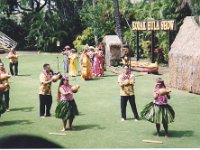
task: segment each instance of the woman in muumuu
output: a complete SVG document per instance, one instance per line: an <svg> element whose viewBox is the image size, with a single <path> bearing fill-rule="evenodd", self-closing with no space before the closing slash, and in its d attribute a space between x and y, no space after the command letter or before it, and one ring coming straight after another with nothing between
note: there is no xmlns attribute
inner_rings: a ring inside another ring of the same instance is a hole
<svg viewBox="0 0 200 150"><path fill-rule="evenodd" d="M72 128L72 125L75 115L78 115L78 111L77 106L73 97L73 93L74 91L72 89L72 85L69 84L69 80L68 77L64 76L61 80L58 89L58 102L59 102L56 108L55 113L56 118L61 118L63 123L63 127L62 131L66 131L67 130L66 126L68 121L69 130L73 129Z"/></svg>
<svg viewBox="0 0 200 150"><path fill-rule="evenodd" d="M100 49L99 49L95 52L94 56L93 69L93 76L97 77L101 77L104 76L104 55L102 50Z"/></svg>
<svg viewBox="0 0 200 150"><path fill-rule="evenodd" d="M170 99L170 90L167 89L164 83L164 80L160 79L162 78L157 78L159 79L156 79L156 84L155 88L153 92L154 100L155 101L151 102L145 106L141 113L141 117L151 122L156 124L157 135L160 136L160 124L162 124L164 128L165 132L165 137L168 137L168 124L174 121L175 117L175 113L173 109L168 103L168 99Z"/></svg>
<svg viewBox="0 0 200 150"><path fill-rule="evenodd" d="M82 79L87 80L91 80L93 78L92 73L92 68L89 55L88 56L87 50L88 49L84 48L82 54L80 56L81 70L82 71L81 75Z"/></svg>
<svg viewBox="0 0 200 150"><path fill-rule="evenodd" d="M74 48L72 49L71 50L71 54L69 56L69 75L73 77L76 77L78 74L78 56L76 52L76 49Z"/></svg>

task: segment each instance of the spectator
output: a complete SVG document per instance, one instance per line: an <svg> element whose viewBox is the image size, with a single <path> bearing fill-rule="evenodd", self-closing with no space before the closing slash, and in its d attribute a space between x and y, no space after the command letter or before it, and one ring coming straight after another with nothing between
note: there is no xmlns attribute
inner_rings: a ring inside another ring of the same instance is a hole
<svg viewBox="0 0 200 150"><path fill-rule="evenodd" d="M13 75L17 76L18 74L18 56L14 48L11 48L10 52L8 54L8 56L7 56L10 61L9 66L11 75Z"/></svg>
<svg viewBox="0 0 200 150"><path fill-rule="evenodd" d="M64 47L64 51L62 53L64 56L64 72L67 73L69 72L69 56L71 52L70 51L70 45L69 47L68 45Z"/></svg>
<svg viewBox="0 0 200 150"><path fill-rule="evenodd" d="M123 73L121 73L118 77L118 82L120 86L121 103L121 121L125 121L126 119L126 110L127 102L128 100L131 106L132 111L134 115L135 121L138 121L139 118L135 101L134 88L135 79L134 75L130 73L130 70L128 66L126 65L125 64L124 69L125 69Z"/></svg>

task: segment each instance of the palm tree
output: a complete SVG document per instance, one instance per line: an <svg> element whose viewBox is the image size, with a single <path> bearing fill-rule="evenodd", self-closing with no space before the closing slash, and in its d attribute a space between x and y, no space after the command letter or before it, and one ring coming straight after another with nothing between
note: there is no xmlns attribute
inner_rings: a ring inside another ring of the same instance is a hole
<svg viewBox="0 0 200 150"><path fill-rule="evenodd" d="M118 0L113 0L114 4L114 12L116 27L116 31L118 36L123 43L123 41L122 34L120 22L121 22L119 12L119 4Z"/></svg>

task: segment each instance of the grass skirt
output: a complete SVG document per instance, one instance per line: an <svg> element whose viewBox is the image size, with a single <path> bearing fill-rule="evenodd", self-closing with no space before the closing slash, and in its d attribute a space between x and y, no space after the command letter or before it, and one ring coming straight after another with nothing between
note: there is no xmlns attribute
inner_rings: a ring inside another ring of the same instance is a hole
<svg viewBox="0 0 200 150"><path fill-rule="evenodd" d="M60 118L66 120L70 118L74 118L76 114L77 115L79 114L78 111L77 106L74 100L70 101L62 100L64 101L60 101L57 106L55 112L55 116L56 118Z"/></svg>
<svg viewBox="0 0 200 150"><path fill-rule="evenodd" d="M153 123L157 123L162 124L160 123L165 123L170 124L168 123L174 122L175 117L175 113L173 109L170 105L166 104L167 105L159 105L155 104L152 102L151 102L145 106L141 113L141 116L142 118L147 120Z"/></svg>

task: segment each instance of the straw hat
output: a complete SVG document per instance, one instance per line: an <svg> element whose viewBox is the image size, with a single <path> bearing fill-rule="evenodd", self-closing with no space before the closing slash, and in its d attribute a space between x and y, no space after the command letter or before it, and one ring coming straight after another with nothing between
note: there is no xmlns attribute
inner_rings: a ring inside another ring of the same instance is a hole
<svg viewBox="0 0 200 150"><path fill-rule="evenodd" d="M66 45L68 46L63 47L66 49L70 49L70 46Z"/></svg>
<svg viewBox="0 0 200 150"><path fill-rule="evenodd" d="M92 50L96 49L92 46L89 46L89 49L94 49Z"/></svg>

